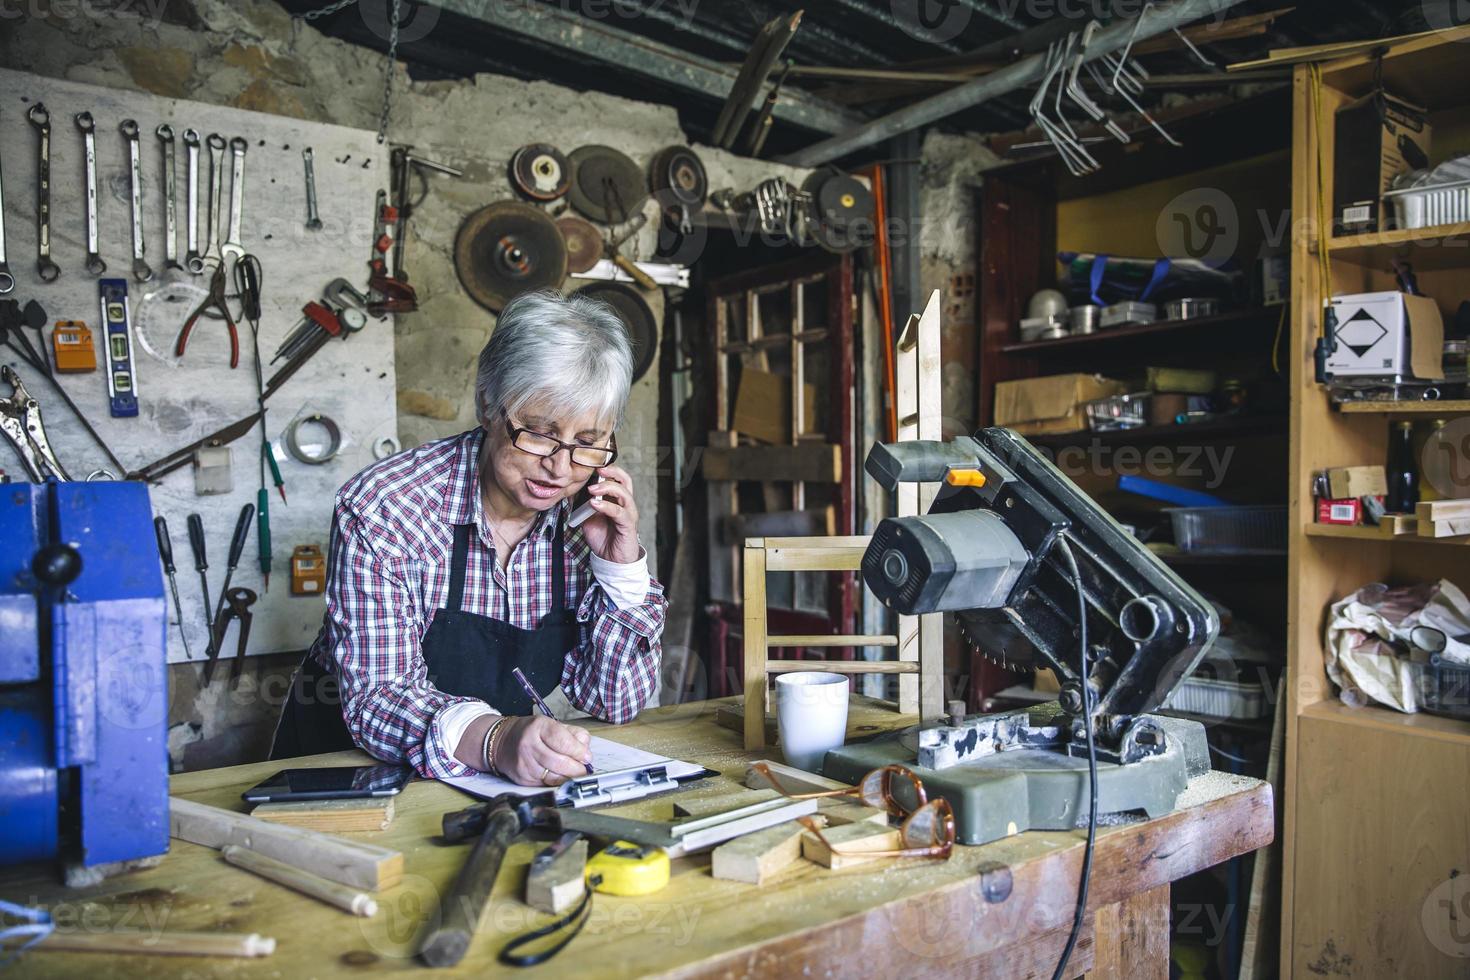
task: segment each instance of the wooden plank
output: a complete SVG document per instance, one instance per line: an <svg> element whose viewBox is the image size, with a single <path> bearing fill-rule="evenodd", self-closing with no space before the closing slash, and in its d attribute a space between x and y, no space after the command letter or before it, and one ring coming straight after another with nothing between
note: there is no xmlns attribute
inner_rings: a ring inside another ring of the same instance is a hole
<svg viewBox="0 0 1470 980"><path fill-rule="evenodd" d="M764 719L766 714L767 666L766 553L763 539L748 539L744 549L743 616L744 624L743 649L743 685L745 701L744 747L748 750L764 747L765 741Z"/></svg>
<svg viewBox="0 0 1470 980"><path fill-rule="evenodd" d="M307 801L259 804L249 812L252 817L270 822L329 833L381 831L388 828L394 816L394 800L390 798Z"/></svg>
<svg viewBox="0 0 1470 980"><path fill-rule="evenodd" d="M1086 975L1091 980L1167 980L1170 975L1170 887L1166 884L1134 895L1116 903L1098 908L1094 917L1094 966Z"/></svg>
<svg viewBox="0 0 1470 980"><path fill-rule="evenodd" d="M672 809L675 818L700 819L738 809L743 807L777 798L779 794L772 788L721 793L715 796L702 795L698 796L682 794L674 801Z"/></svg>
<svg viewBox="0 0 1470 980"><path fill-rule="evenodd" d="M768 571L855 571L860 569L865 548L794 547L782 549L772 549L768 551Z"/></svg>
<svg viewBox="0 0 1470 980"><path fill-rule="evenodd" d="M170 801L170 836L204 846L218 849L230 844L236 844L336 882L374 891L392 887L403 875L403 856L401 852L305 829L272 823L244 814L174 797Z"/></svg>
<svg viewBox="0 0 1470 980"><path fill-rule="evenodd" d="M800 793L819 792L836 789L851 789L850 785L836 780L790 766L775 760L763 760L765 766L780 781L781 787L790 792ZM744 779L745 785L752 789L762 789L773 788L772 783L755 768L747 768Z"/></svg>
<svg viewBox="0 0 1470 980"><path fill-rule="evenodd" d="M892 647L897 645L897 637L892 635L864 635L844 634L834 635L824 634L786 635L770 635L767 640L768 649L807 647L820 648L858 646Z"/></svg>
<svg viewBox="0 0 1470 980"><path fill-rule="evenodd" d="M711 874L713 878L761 885L780 872L801 859L802 839L805 829L799 822L790 821L728 842L717 847L712 853ZM820 822L822 817L812 817Z"/></svg>
<svg viewBox="0 0 1470 980"><path fill-rule="evenodd" d="M585 893L584 871L587 858L588 843L585 838L575 841L549 863L538 868L533 860L526 881L526 904L548 914L558 914L572 907Z"/></svg>
<svg viewBox="0 0 1470 980"><path fill-rule="evenodd" d="M897 850L901 845L901 835L898 829L863 821L824 830L825 843L809 830L801 838L802 857L831 870L838 870L878 860L892 860L877 854L863 853Z"/></svg>
<svg viewBox="0 0 1470 980"><path fill-rule="evenodd" d="M1470 500L1437 500L1435 501L1421 501L1416 505L1415 514L1420 522L1431 522L1454 521L1470 519Z"/></svg>
<svg viewBox="0 0 1470 980"><path fill-rule="evenodd" d="M832 826L842 826L855 823L869 823L886 826L889 822L887 810L868 806L860 802L855 802L853 797L839 797L819 801L819 813L826 818Z"/></svg>
<svg viewBox="0 0 1470 980"><path fill-rule="evenodd" d="M1275 961L1279 954L1274 941L1277 932L1276 921L1279 916L1279 877L1282 843L1279 838L1255 853L1252 859L1252 871L1243 936L1238 980L1261 980L1274 975ZM1267 759L1266 778L1278 798L1282 793L1286 703L1283 678L1276 684L1276 702Z"/></svg>
<svg viewBox="0 0 1470 980"><path fill-rule="evenodd" d="M842 450L840 445L805 442L798 446L736 446L732 448L708 446L702 459L706 481L739 481L784 482L799 481L823 483L835 483L841 480L842 464Z"/></svg>
<svg viewBox="0 0 1470 980"><path fill-rule="evenodd" d="M812 671L849 674L887 674L910 675L919 673L920 665L916 663L895 661L871 661L863 660L843 661L801 660L767 660L765 667L767 673L781 673L801 671Z"/></svg>
<svg viewBox="0 0 1470 980"><path fill-rule="evenodd" d="M723 540L720 532L725 519L739 513L739 498L736 485L728 481L706 481L706 534L711 599L718 602L734 603L739 600L741 567L739 548ZM712 431L707 434L707 447L734 447L738 435L731 431Z"/></svg>
<svg viewBox="0 0 1470 980"><path fill-rule="evenodd" d="M1439 539L1459 537L1470 534L1470 518L1451 520L1442 520L1431 522L1419 520L1416 527L1417 536L1421 538Z"/></svg>

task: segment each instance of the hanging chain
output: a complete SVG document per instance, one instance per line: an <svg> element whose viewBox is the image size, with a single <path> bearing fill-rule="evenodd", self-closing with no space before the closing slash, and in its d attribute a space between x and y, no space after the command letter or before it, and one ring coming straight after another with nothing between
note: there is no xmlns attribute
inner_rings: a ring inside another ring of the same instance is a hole
<svg viewBox="0 0 1470 980"><path fill-rule="evenodd" d="M389 39L384 77L383 96L376 138L378 144L385 144L391 103L394 73L399 36L399 27L401 7L401 0L393 0L388 19L389 23ZM299 16L306 21L311 21L334 14L358 2L358 0L338 0L332 4L303 13Z"/></svg>

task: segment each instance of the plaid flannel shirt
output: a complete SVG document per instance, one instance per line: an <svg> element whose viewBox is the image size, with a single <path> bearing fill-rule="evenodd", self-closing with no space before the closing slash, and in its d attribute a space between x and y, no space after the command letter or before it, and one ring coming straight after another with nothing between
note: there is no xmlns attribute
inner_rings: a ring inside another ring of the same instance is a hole
<svg viewBox="0 0 1470 980"><path fill-rule="evenodd" d="M502 571L483 517L477 466L484 430L477 429L386 458L353 477L337 493L334 515L324 621L311 653L340 679L345 722L357 745L380 760L410 763L419 774L436 779L474 772L453 757L454 746L443 744L434 718L451 705L476 700L442 693L429 683L420 644L438 610L447 603L454 525L475 524L467 559L462 611L500 619L522 628L534 628L552 607L551 582L555 525L569 505L565 501L541 515ZM662 587L651 578L643 604L619 610L600 588L591 572L591 550L580 527L565 532L565 607L577 609L580 639L566 659L560 683L571 705L614 724L631 720L656 690L660 659L660 638L667 606Z"/></svg>

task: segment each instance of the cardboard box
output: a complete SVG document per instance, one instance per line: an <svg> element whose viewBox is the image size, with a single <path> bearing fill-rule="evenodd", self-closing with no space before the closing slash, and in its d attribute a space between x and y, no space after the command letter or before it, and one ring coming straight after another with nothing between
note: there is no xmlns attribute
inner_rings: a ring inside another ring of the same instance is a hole
<svg viewBox="0 0 1470 980"><path fill-rule="evenodd" d="M779 375L745 366L741 372L732 424L733 430L769 444L791 445L796 441L790 431L792 380L789 376ZM804 431L811 432L815 426L815 405L818 390L813 385L804 384L803 404Z"/></svg>
<svg viewBox="0 0 1470 980"><path fill-rule="evenodd" d="M1336 350L1329 355L1326 367L1329 376L1435 381L1443 379L1443 317L1436 302L1428 297L1395 292L1380 292L1336 296L1332 297L1332 307L1336 313Z"/></svg>
<svg viewBox="0 0 1470 980"><path fill-rule="evenodd" d="M1072 433L1085 430L1087 426L1083 403L1129 392L1125 383L1096 375L1075 373L1002 382L995 386L995 425L1010 428L1023 435Z"/></svg>
<svg viewBox="0 0 1470 980"><path fill-rule="evenodd" d="M1362 523L1362 507L1360 499L1334 499L1320 498L1317 502L1317 524L1357 525Z"/></svg>
<svg viewBox="0 0 1470 980"><path fill-rule="evenodd" d="M1326 472L1330 497L1335 500L1356 499L1366 496L1382 496L1388 493L1386 468L1381 465L1329 468Z"/></svg>
<svg viewBox="0 0 1470 980"><path fill-rule="evenodd" d="M1335 125L1333 224L1335 235L1349 235L1388 229L1382 195L1391 188L1398 175L1429 167L1431 131L1424 109L1385 93L1375 93L1337 109Z"/></svg>

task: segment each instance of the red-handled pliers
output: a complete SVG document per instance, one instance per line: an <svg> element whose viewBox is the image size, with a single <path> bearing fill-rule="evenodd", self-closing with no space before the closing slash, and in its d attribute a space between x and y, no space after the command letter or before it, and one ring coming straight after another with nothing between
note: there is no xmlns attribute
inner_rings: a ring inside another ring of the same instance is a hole
<svg viewBox="0 0 1470 980"><path fill-rule="evenodd" d="M239 361L239 345L238 334L235 322L229 310L226 298L226 279L223 262L216 266L211 279L208 295L194 311L185 322L177 339L175 352L180 358L184 355L188 339L195 324L201 315L212 308L217 310L227 326L231 347L230 368L237 368Z"/></svg>

